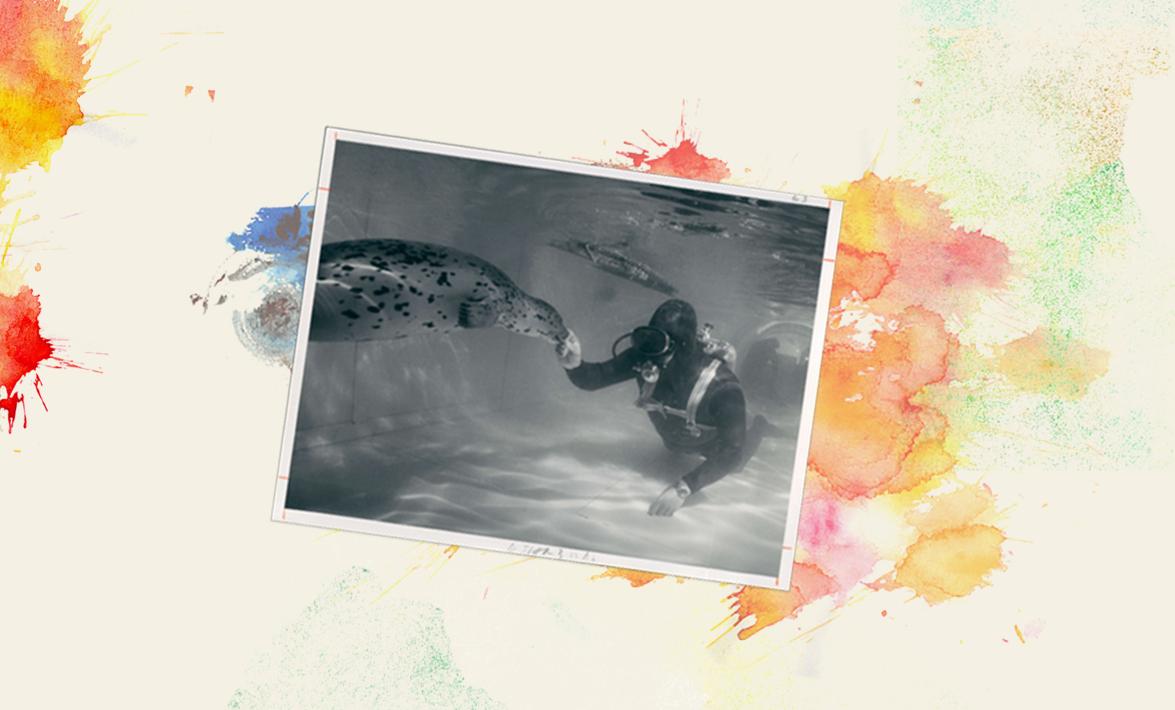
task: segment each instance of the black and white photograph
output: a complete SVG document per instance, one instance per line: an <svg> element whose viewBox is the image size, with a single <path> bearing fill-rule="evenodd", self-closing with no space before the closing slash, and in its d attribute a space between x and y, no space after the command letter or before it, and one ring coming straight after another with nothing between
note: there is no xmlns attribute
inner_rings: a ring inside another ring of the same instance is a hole
<svg viewBox="0 0 1175 710"><path fill-rule="evenodd" d="M842 204L830 199L329 128L325 140L274 509L276 520L757 586L788 589Z"/></svg>

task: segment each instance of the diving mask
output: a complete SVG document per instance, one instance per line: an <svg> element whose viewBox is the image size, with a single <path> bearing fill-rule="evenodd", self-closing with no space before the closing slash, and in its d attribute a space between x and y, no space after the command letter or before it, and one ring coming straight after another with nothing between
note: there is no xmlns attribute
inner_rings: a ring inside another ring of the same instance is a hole
<svg viewBox="0 0 1175 710"><path fill-rule="evenodd" d="M674 342L667 332L658 328L647 326L639 326L630 333L624 335L614 343L613 351L620 342L626 338L630 339L634 350L644 358L658 358L670 355L675 348Z"/></svg>
<svg viewBox="0 0 1175 710"><path fill-rule="evenodd" d="M675 349L675 343L668 333L660 329L647 326L639 326L629 333L624 334L613 343L612 350L613 357L616 357L619 346L624 340L629 340L639 362L634 368L643 382L651 385L658 381L662 367L671 359Z"/></svg>
<svg viewBox="0 0 1175 710"><path fill-rule="evenodd" d="M619 345L626 339L631 342L631 347L642 360L654 361L663 364L671 357L675 349L675 343L668 333L663 330L647 326L639 326L632 331L621 336L613 343L612 350L613 358L617 355Z"/></svg>

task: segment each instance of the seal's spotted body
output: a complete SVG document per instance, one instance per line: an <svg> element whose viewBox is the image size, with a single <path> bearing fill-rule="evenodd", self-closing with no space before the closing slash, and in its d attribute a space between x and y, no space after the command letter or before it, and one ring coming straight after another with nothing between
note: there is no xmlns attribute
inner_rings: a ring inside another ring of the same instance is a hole
<svg viewBox="0 0 1175 710"><path fill-rule="evenodd" d="M324 244L317 273L310 339L320 341L389 340L433 333L444 333L460 328L499 327L531 337L541 338L557 344L569 334L558 313L548 304L523 292L500 270L479 257L443 245L391 239L365 239Z"/></svg>

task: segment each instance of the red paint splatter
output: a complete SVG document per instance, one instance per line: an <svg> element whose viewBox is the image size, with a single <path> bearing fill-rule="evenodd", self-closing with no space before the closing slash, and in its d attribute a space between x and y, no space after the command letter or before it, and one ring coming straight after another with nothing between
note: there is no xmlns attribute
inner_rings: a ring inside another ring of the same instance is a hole
<svg viewBox="0 0 1175 710"><path fill-rule="evenodd" d="M16 391L18 383L44 362L53 356L54 349L51 343L41 335L39 320L41 307L39 299L29 287L23 285L14 296L0 295L0 388L5 396L0 399L0 408L7 413L9 433L14 429L17 405L20 405L25 414L23 425L27 428L27 412L24 408L24 396ZM39 381L34 373L34 385L40 397Z"/></svg>
<svg viewBox="0 0 1175 710"><path fill-rule="evenodd" d="M216 90L214 89L208 89L207 92L210 101L214 101L215 100Z"/></svg>
<svg viewBox="0 0 1175 710"><path fill-rule="evenodd" d="M727 163L717 158L706 156L698 151L697 136L687 136L683 110L678 129L675 133L673 146L655 138L646 131L641 130L654 145L657 152L655 155L648 149L631 142L624 142L634 150L616 152L627 160L632 168L656 174L716 182L720 182L730 177L731 173Z"/></svg>
<svg viewBox="0 0 1175 710"><path fill-rule="evenodd" d="M887 610L881 610L881 612L880 612L882 617L887 617L888 613Z"/></svg>

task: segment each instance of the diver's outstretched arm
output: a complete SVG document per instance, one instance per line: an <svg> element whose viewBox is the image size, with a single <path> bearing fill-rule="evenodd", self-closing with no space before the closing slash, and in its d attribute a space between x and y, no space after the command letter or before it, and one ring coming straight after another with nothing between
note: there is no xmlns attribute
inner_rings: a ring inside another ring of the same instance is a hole
<svg viewBox="0 0 1175 710"><path fill-rule="evenodd" d="M599 389L632 379L637 375L634 369L635 363L635 354L631 349L627 349L609 360L598 363L582 362L576 367L565 370L569 379L578 388L591 391Z"/></svg>

